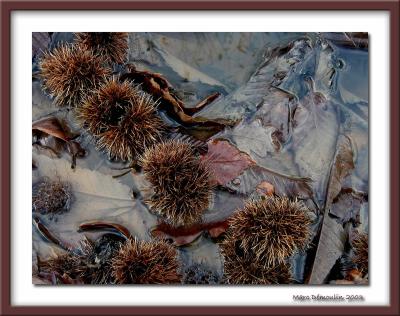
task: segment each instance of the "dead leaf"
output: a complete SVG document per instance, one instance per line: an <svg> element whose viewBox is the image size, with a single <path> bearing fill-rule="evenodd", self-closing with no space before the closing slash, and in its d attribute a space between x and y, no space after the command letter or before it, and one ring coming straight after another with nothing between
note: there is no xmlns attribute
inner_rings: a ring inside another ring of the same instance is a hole
<svg viewBox="0 0 400 316"><path fill-rule="evenodd" d="M313 199L313 192L311 188L311 179L308 178L296 177L280 174L271 170L256 165L252 165L239 176L235 178L239 180L237 185L232 182L225 184L226 187L243 195L248 195L256 191L258 185L263 182L266 182L272 185L274 189L274 193L280 196L288 196L293 198L296 197L303 199Z"/></svg>
<svg viewBox="0 0 400 316"><path fill-rule="evenodd" d="M325 209L330 210L332 201L337 197L340 192L342 188L342 183L345 178L350 175L354 167L353 156L353 152L351 140L346 135L340 135L337 142L337 148L334 159L334 164L331 170L330 178L328 186L328 191L326 200Z"/></svg>
<svg viewBox="0 0 400 316"><path fill-rule="evenodd" d="M339 223L327 213L324 217L316 253L310 278L308 284L323 284L326 280L326 278L339 257L343 254L345 241L346 241L346 235L342 225Z"/></svg>
<svg viewBox="0 0 400 316"><path fill-rule="evenodd" d="M228 222L226 221L224 222L223 222L218 226L213 227L208 229L208 231L211 237L213 238L217 238L221 236L221 235L225 233L228 228Z"/></svg>
<svg viewBox="0 0 400 316"><path fill-rule="evenodd" d="M266 181L262 181L261 183L257 185L256 190L259 194L267 196L272 196L274 193L274 187L273 185Z"/></svg>
<svg viewBox="0 0 400 316"><path fill-rule="evenodd" d="M130 232L139 238L143 239L148 238L148 227L156 225L156 218L148 212L144 205L138 200L132 198L132 190L130 186L122 183L122 182L96 170L81 168L72 171L68 162L65 158L57 159L52 159L44 155L40 155L33 153L33 157L38 164L38 168L35 172L36 182L45 177L51 180L57 180L69 183L74 199L71 204L69 212L61 215L63 216L57 221L48 221L48 227L50 231L55 232L62 240L66 240L73 245L78 245L82 236L77 231L78 227L80 223L91 223L96 220L124 225ZM42 248L43 242L35 229L34 244L37 249Z"/></svg>
<svg viewBox="0 0 400 316"><path fill-rule="evenodd" d="M359 215L361 206L367 199L367 194L356 192L352 189L342 189L338 195L334 199L332 203L330 208L329 213L335 216L341 224L351 221L356 224L360 223Z"/></svg>
<svg viewBox="0 0 400 316"><path fill-rule="evenodd" d="M291 150L293 151L294 161L298 168L300 175L306 175L313 180L313 188L319 205L322 210L326 199L326 190L330 175L330 167L337 151L339 126L338 105L320 93L315 91L314 86L315 82L309 78L305 82L309 87L308 94L301 98L295 109L293 121L297 123L293 129ZM339 168L337 172L341 172Z"/></svg>
<svg viewBox="0 0 400 316"><path fill-rule="evenodd" d="M225 140L212 139L208 143L208 153L202 156L202 160L207 161L213 173L214 179L217 184L224 185L238 176L246 169L250 166L256 163L251 159L249 155L240 151L235 147Z"/></svg>
<svg viewBox="0 0 400 316"><path fill-rule="evenodd" d="M36 145L43 149L50 150L51 153L56 155L56 157L60 157L63 151L67 151L71 155L72 159L71 168L74 169L76 165L76 157L83 157L86 155L86 151L82 148L78 142L73 140L78 136L73 134L69 131L68 127L63 124L55 117L47 117L32 123L32 132L34 139L33 145Z"/></svg>
<svg viewBox="0 0 400 316"><path fill-rule="evenodd" d="M186 108L182 100L177 96L169 82L160 74L147 71L138 71L133 64L127 64L128 72L122 75L120 79L121 81L130 80L136 84L140 84L142 89L153 97L153 99L159 103L159 109L166 112L166 114L186 128L190 127L192 129L198 127L203 130L206 127L209 132L207 134L207 138L224 129L225 125L221 123L210 120L192 117L192 115L196 113L216 99L219 95L219 93L214 93L203 100L199 104L193 108Z"/></svg>
<svg viewBox="0 0 400 316"><path fill-rule="evenodd" d="M208 232L209 235L213 238L217 238L227 230L228 226L228 220L221 221L212 223L205 223L197 224L190 226L174 227L163 222L160 223L150 231L152 236L169 240L172 240L174 245L179 246L185 246L191 243L199 238L204 232Z"/></svg>
<svg viewBox="0 0 400 316"><path fill-rule="evenodd" d="M92 221L94 222L89 222L83 223L79 225L79 232L89 231L106 230L110 230L115 231L127 239L131 239L133 238L131 234L127 228L121 224L108 222L100 221Z"/></svg>
<svg viewBox="0 0 400 316"><path fill-rule="evenodd" d="M195 233L189 235L175 236L171 236L158 228L154 228L156 229L151 230L151 235L154 237L167 240L171 240L173 245L178 246L176 247L186 246L192 243L200 237L203 231L199 231Z"/></svg>
<svg viewBox="0 0 400 316"><path fill-rule="evenodd" d="M43 237L48 241L53 243L61 248L65 250L70 251L73 249L73 246L63 240L58 236L51 232L45 224L44 225L42 221L38 216L34 216L33 223L37 230L40 234Z"/></svg>
<svg viewBox="0 0 400 316"><path fill-rule="evenodd" d="M73 138L71 133L64 128L59 120L55 117L47 117L36 121L32 123L32 130L35 131L39 131L48 135L58 138L67 142L71 140Z"/></svg>
<svg viewBox="0 0 400 316"><path fill-rule="evenodd" d="M339 257L343 254L345 242L347 237L342 224L338 223L329 213L332 205L333 199L338 195L342 188L342 183L345 177L350 174L354 167L353 160L353 153L350 139L344 135L339 135L337 143L337 149L334 158L333 165L331 169L326 200L322 226L314 261L309 282L311 284L321 284L325 282L328 275Z"/></svg>

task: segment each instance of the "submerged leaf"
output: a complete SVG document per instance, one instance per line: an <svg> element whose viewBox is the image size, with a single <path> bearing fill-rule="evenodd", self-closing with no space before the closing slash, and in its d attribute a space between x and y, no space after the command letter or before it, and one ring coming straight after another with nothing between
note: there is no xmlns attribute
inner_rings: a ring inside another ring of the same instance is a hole
<svg viewBox="0 0 400 316"><path fill-rule="evenodd" d="M317 252L315 257L311 274L308 284L322 284L326 282L326 278L339 257L343 254L345 241L346 241L346 234L341 224L340 224L327 213L324 217L318 244Z"/></svg>
<svg viewBox="0 0 400 316"><path fill-rule="evenodd" d="M271 189L276 194L281 196L298 197L304 199L313 199L313 193L311 187L311 179L307 178L287 176L257 165L253 159L247 154L239 150L228 141L221 139L213 139L208 142L208 153L202 157L209 164L214 176L216 183L232 191L245 196L259 190L267 183L271 186L267 191L271 193Z"/></svg>
<svg viewBox="0 0 400 316"><path fill-rule="evenodd" d="M341 191L343 182L346 177L351 174L351 173L354 168L353 155L353 151L351 141L348 137L344 135L340 135L338 139L336 153L334 159L334 164L331 170L330 180L329 183L327 197L325 206L328 211L330 210L331 204Z"/></svg>
<svg viewBox="0 0 400 316"><path fill-rule="evenodd" d="M224 185L235 178L239 175L246 169L250 166L256 164L248 155L244 153L239 151L236 147L232 146L227 140L223 140L214 139L208 142L208 152L201 158L208 163L210 167L214 177L214 179L217 184Z"/></svg>
<svg viewBox="0 0 400 316"><path fill-rule="evenodd" d="M49 223L49 230L56 232L59 237L66 240L70 243L75 244L81 239L81 235L77 232L80 223L91 222L95 220L99 220L126 226L127 230L136 236L145 239L149 239L146 226L156 222L156 218L149 213L141 202L132 198L132 191L130 187L113 178L98 171L80 168L73 171L71 170L68 162L64 159L52 159L46 156L34 154L34 158L38 164L38 168L35 172L35 177L39 179L46 177L52 180L66 181L71 185L72 191L75 198L68 213L60 215L58 222L53 221ZM40 248L40 240L35 247ZM59 221L63 225L58 225Z"/></svg>
<svg viewBox="0 0 400 316"><path fill-rule="evenodd" d="M313 199L313 193L311 187L312 180L308 178L294 177L277 173L277 172L255 165L245 170L241 175L237 177L239 186L232 182L226 184L226 187L239 193L246 195L253 193L259 186L262 182L267 182L273 186L275 194L282 196L297 197L303 199Z"/></svg>
<svg viewBox="0 0 400 316"><path fill-rule="evenodd" d="M360 210L363 203L367 201L367 194L356 192L351 189L342 189L336 198L334 199L329 212L331 214L338 218L338 221L342 224L351 221L355 224L360 224Z"/></svg>
<svg viewBox="0 0 400 316"><path fill-rule="evenodd" d="M335 220L329 213L331 209L333 200L340 192L344 178L349 175L354 167L352 149L350 139L344 135L340 135L338 139L336 152L333 165L331 169L328 191L326 201L322 226L314 261L309 282L311 284L321 284L325 282L328 275L339 257L343 254L346 238L346 234L342 225Z"/></svg>

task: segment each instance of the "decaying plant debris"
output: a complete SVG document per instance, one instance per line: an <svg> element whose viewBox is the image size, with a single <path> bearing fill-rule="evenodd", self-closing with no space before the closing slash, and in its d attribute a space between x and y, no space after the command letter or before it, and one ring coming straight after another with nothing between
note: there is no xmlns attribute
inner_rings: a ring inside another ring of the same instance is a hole
<svg viewBox="0 0 400 316"><path fill-rule="evenodd" d="M32 172L33 282L43 284L162 284L223 285L250 284L257 285L290 284L368 284L368 38L361 33L110 33L33 33L33 73Z"/></svg>

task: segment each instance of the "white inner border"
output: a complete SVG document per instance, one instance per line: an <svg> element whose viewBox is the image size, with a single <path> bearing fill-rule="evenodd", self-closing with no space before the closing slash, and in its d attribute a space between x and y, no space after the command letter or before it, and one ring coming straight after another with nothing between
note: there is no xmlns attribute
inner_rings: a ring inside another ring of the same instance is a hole
<svg viewBox="0 0 400 316"><path fill-rule="evenodd" d="M78 11L13 11L11 22L11 62L12 156L12 189L11 212L12 216L11 301L13 305L218 305L292 305L292 295L317 295L352 294L365 296L365 302L353 305L387 305L389 301L389 26L389 13L381 11L218 11L211 12L203 11L194 12L186 11L101 11L96 12ZM370 234L371 238L370 279L371 285L367 287L339 286L211 287L169 287L161 286L97 287L40 287L31 285L31 219L29 215L31 208L31 117L31 57L32 33L41 31L201 31L220 32L229 31L242 32L271 31L275 32L292 31L361 31L370 33L370 147L370 161L371 165L370 186L371 193L370 204Z"/></svg>

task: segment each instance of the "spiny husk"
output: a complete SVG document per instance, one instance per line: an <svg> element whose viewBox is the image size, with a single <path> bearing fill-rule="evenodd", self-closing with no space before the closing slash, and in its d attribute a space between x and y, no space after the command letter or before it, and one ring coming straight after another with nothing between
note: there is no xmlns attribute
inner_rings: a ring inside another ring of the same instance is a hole
<svg viewBox="0 0 400 316"><path fill-rule="evenodd" d="M357 266L358 268L364 275L368 273L369 253L368 234L364 233L358 233L352 242L354 253L353 261Z"/></svg>
<svg viewBox="0 0 400 316"><path fill-rule="evenodd" d="M158 115L156 109L156 105L150 96L144 93L126 81L121 83L115 78L111 78L101 85L89 96L84 101L79 109L77 109L77 118L87 130L94 138L98 149L107 152L110 158L115 158L126 161L133 160L143 153L145 149L160 141L165 129L165 125Z"/></svg>
<svg viewBox="0 0 400 316"><path fill-rule="evenodd" d="M268 197L255 201L250 201L245 204L244 209L236 211L230 219L225 243L229 244L234 241L238 241L240 247L244 253L250 257L265 263L270 266L285 262L286 258L289 257L299 250L303 250L308 244L310 240L310 227L311 221L308 215L308 210L302 202L296 199L292 200L286 197Z"/></svg>
<svg viewBox="0 0 400 316"><path fill-rule="evenodd" d="M229 284L287 284L292 281L292 277L289 264L285 262L269 265L263 260L255 256L251 256L251 252L242 250L239 241L228 239L222 246L221 250L224 258L224 277Z"/></svg>
<svg viewBox="0 0 400 316"><path fill-rule="evenodd" d="M75 33L75 43L80 46L84 49L88 50L92 50L94 53L99 55L110 63L123 64L127 60L128 42L128 33L124 32L81 32L79 33Z"/></svg>
<svg viewBox="0 0 400 316"><path fill-rule="evenodd" d="M220 277L217 273L207 266L203 264L195 263L183 269L183 273L182 282L184 284L203 284L201 285L209 284L213 285L214 284L219 284L222 282Z"/></svg>
<svg viewBox="0 0 400 316"><path fill-rule="evenodd" d="M33 187L32 202L32 207L33 211L43 214L47 214L51 215L60 214L69 211L72 200L72 191L70 186L68 183L59 181L52 181L46 178L40 182Z"/></svg>
<svg viewBox="0 0 400 316"><path fill-rule="evenodd" d="M56 255L43 261L40 261L38 269L40 272L53 273L53 272L57 273L61 276L65 276L73 280L77 280L86 283L90 283L90 280L88 280L88 268L86 259L89 253L93 251L92 244L89 240L86 239L81 241L79 246L76 252L68 252Z"/></svg>
<svg viewBox="0 0 400 316"><path fill-rule="evenodd" d="M122 246L112 260L112 274L117 284L172 284L181 282L181 277L178 272L179 266L178 255L176 249L163 241L158 240L150 242L144 241L140 241L136 239L130 239Z"/></svg>
<svg viewBox="0 0 400 316"><path fill-rule="evenodd" d="M71 279L79 281L85 284L114 284L115 282L112 276L112 270L111 259L117 252L119 248L123 243L123 238L110 234L106 234L94 242L87 239L81 241L78 248L74 252L70 252L55 256L44 261L40 262L40 271L50 273L55 272L62 276L66 276Z"/></svg>
<svg viewBox="0 0 400 316"><path fill-rule="evenodd" d="M195 154L193 149L189 144L182 142L173 140L169 140L155 145L147 150L140 160L146 179L151 183L155 194L147 201L154 213L160 216L169 224L175 226L179 226L190 225L201 221L202 215L209 204L211 199L213 187L210 170L205 162L201 161Z"/></svg>
<svg viewBox="0 0 400 316"><path fill-rule="evenodd" d="M68 106L72 107L79 106L83 98L101 83L104 81L105 77L111 74L111 69L105 67L105 60L90 50L85 50L78 46L70 44L61 44L60 46L53 49L53 51L44 52L42 57L39 62L40 74L42 81L44 90L54 97L54 103L59 106Z"/></svg>

